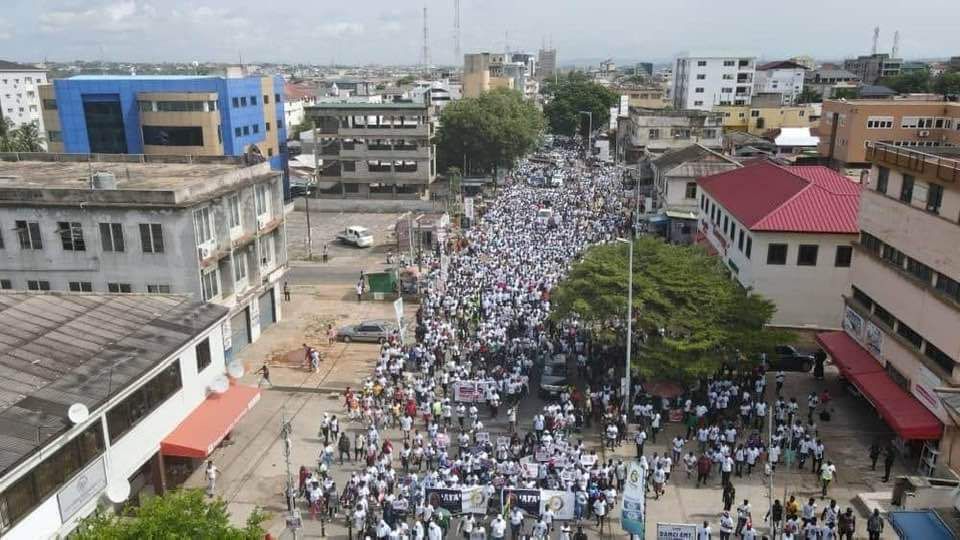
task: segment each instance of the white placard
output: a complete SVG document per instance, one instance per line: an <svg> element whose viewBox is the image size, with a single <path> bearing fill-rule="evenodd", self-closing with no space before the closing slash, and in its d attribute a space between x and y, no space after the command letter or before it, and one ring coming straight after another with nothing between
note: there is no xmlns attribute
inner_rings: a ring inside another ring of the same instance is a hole
<svg viewBox="0 0 960 540"><path fill-rule="evenodd" d="M107 482L104 457L102 456L68 482L57 494L57 498L62 522L66 522L88 502L103 491L107 487Z"/></svg>
<svg viewBox="0 0 960 540"><path fill-rule="evenodd" d="M574 493L569 491L541 490L540 497L540 510L541 514L549 507L554 513L555 519L562 520L573 520L575 503L574 498Z"/></svg>
<svg viewBox="0 0 960 540"><path fill-rule="evenodd" d="M689 524L663 523L657 522L657 540L696 540L697 525Z"/></svg>

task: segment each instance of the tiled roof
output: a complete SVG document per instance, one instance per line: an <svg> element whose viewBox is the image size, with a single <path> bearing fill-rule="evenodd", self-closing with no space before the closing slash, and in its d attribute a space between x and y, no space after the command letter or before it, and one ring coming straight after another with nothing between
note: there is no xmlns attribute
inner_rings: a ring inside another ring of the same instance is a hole
<svg viewBox="0 0 960 540"><path fill-rule="evenodd" d="M749 229L755 231L766 231L855 234L859 230L857 221L860 193L860 186L848 178L822 166L782 166L766 161L760 161L738 169L698 179L700 187Z"/></svg>

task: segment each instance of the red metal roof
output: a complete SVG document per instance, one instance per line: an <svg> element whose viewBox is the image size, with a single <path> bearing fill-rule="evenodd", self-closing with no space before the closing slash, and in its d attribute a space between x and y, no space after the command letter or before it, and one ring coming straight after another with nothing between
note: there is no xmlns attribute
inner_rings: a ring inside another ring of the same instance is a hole
<svg viewBox="0 0 960 540"><path fill-rule="evenodd" d="M782 166L763 160L735 170L700 178L698 185L747 228L754 231L765 231L854 234L859 230L857 221L860 193L860 185L824 166Z"/></svg>

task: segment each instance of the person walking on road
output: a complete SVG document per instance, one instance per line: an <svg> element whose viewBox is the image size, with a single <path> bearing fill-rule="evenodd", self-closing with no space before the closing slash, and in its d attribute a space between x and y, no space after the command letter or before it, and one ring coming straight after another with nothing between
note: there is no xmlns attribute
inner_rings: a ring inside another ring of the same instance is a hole
<svg viewBox="0 0 960 540"><path fill-rule="evenodd" d="M844 538L847 540L852 540L854 536L856 528L856 518L851 507L847 507L845 512L840 515L838 519L838 533L840 538Z"/></svg>
<svg viewBox="0 0 960 540"><path fill-rule="evenodd" d="M875 472L876 468L877 462L881 453L880 445L878 441L874 441L871 445L869 451L869 456L871 463L871 470Z"/></svg>
<svg viewBox="0 0 960 540"><path fill-rule="evenodd" d="M214 464L212 460L208 460L205 472L205 477L207 482L206 495L209 497L213 497L215 490L216 481L218 476L219 470Z"/></svg>
<svg viewBox="0 0 960 540"><path fill-rule="evenodd" d="M364 291L364 284L362 280L358 281L355 287L356 290L357 300L359 304L362 300L362 295Z"/></svg>
<svg viewBox="0 0 960 540"><path fill-rule="evenodd" d="M273 385L270 379L270 371L268 366L265 362L260 369L255 372L261 374L261 378L258 382L258 389L265 383L272 388Z"/></svg>
<svg viewBox="0 0 960 540"><path fill-rule="evenodd" d="M884 522L882 516L880 516L879 509L874 509L873 514L871 514L867 521L867 529L869 537L869 540L879 540L884 527Z"/></svg>
<svg viewBox="0 0 960 540"><path fill-rule="evenodd" d="M734 532L734 521L728 510L724 510L720 518L720 540L729 540Z"/></svg>
<svg viewBox="0 0 960 540"><path fill-rule="evenodd" d="M888 445L885 452L884 461L884 476L882 480L884 482L890 481L889 480L890 475L895 458L895 450L892 445Z"/></svg>

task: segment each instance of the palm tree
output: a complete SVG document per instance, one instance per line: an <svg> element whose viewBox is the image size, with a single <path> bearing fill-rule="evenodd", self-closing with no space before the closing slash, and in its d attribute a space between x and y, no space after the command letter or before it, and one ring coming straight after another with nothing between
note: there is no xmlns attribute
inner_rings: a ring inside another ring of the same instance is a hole
<svg viewBox="0 0 960 540"><path fill-rule="evenodd" d="M5 152L43 152L43 138L36 122L21 125L20 127L15 127L10 119L4 118L0 120L0 151Z"/></svg>
<svg viewBox="0 0 960 540"><path fill-rule="evenodd" d="M12 132L13 134L15 128L11 120L7 118L0 118L0 151L5 152L13 151Z"/></svg>

